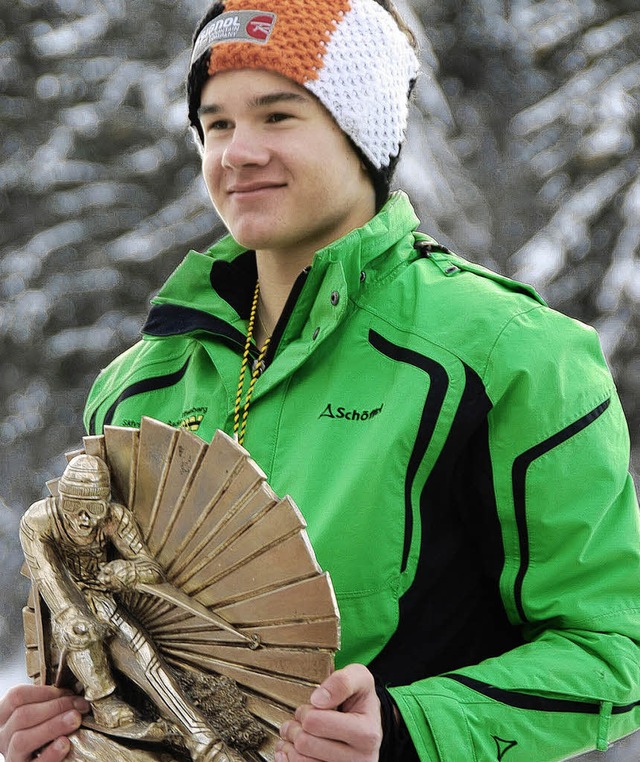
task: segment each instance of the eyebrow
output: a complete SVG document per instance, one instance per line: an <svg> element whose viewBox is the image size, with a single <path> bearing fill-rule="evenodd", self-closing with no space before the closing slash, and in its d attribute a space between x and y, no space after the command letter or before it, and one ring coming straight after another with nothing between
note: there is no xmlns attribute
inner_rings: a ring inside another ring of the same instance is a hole
<svg viewBox="0 0 640 762"><path fill-rule="evenodd" d="M306 102L310 99L305 95L289 91L278 91L258 96L250 101L247 105L251 108L256 108L268 106L278 103L290 101L301 102ZM209 114L216 114L223 110L222 106L213 103L202 105L198 110L198 116Z"/></svg>

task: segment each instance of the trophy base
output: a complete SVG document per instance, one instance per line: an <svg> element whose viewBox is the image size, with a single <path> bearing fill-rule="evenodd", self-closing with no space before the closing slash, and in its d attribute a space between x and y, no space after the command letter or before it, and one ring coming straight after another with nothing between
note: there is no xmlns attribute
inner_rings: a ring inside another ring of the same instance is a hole
<svg viewBox="0 0 640 762"><path fill-rule="evenodd" d="M152 743L161 743L167 741L167 728L165 723L161 722L146 722L139 720L124 726L113 728L105 728L94 722L90 715L87 717L83 718L82 727L113 738L118 738L125 739L129 741L142 741Z"/></svg>
<svg viewBox="0 0 640 762"><path fill-rule="evenodd" d="M141 736L125 739L122 732L118 733L118 737L83 726L70 737L71 743L71 750L66 758L67 762L112 762L116 760L120 762L185 762L188 758L165 747L161 749L152 745L147 748L135 745L135 741L141 741Z"/></svg>

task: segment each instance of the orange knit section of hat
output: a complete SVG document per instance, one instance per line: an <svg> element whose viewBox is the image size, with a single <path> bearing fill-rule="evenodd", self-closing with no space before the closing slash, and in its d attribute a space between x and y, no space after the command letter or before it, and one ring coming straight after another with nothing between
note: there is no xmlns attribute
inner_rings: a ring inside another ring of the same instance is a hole
<svg viewBox="0 0 640 762"><path fill-rule="evenodd" d="M318 2L307 0L229 0L225 4L225 12L247 10L270 12L276 14L276 20L268 43L262 45L240 42L225 42L213 45L208 70L210 76L221 71L247 68L266 69L280 73L300 85L317 78L323 66L323 55L332 33L350 7L349 0L325 0Z"/></svg>

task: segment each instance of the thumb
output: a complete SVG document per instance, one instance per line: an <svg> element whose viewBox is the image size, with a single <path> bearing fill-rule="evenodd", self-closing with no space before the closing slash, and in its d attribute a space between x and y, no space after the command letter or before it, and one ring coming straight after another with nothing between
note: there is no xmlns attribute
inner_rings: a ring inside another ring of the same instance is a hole
<svg viewBox="0 0 640 762"><path fill-rule="evenodd" d="M333 673L319 686L311 693L310 702L317 709L336 709L350 698L359 694L364 694L375 689L374 678L367 668L359 664L352 664Z"/></svg>

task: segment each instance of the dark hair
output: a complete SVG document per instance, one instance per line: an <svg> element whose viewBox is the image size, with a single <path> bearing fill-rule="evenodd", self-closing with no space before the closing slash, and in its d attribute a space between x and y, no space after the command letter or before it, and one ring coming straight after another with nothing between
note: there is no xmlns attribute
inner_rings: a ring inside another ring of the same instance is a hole
<svg viewBox="0 0 640 762"><path fill-rule="evenodd" d="M206 51L195 61L188 74L186 86L187 91L188 111L189 122L198 134L201 143L204 143L204 136L198 115L202 88L208 77L208 71L210 51ZM367 169L374 186L376 198L376 209L379 210L385 203L389 195L390 185L400 154L400 149L396 156L391 158L388 165L380 169L376 168L355 143L350 139L351 144ZM414 50L418 50L415 37L398 12L391 0L374 0L391 15L399 28L406 36ZM192 47L203 28L212 20L224 12L225 6L223 0L213 3L196 26L192 40ZM408 99L410 97L416 81L412 80L409 85Z"/></svg>

